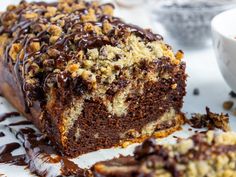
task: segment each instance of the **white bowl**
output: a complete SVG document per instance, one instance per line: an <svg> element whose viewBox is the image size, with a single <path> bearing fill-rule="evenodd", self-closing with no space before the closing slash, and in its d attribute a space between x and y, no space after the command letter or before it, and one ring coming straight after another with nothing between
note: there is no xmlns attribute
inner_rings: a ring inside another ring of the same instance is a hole
<svg viewBox="0 0 236 177"><path fill-rule="evenodd" d="M236 9L230 9L232 10L225 11L214 17L211 23L212 32L213 44L218 64L222 74L224 78L230 87L236 92L236 22Z"/></svg>

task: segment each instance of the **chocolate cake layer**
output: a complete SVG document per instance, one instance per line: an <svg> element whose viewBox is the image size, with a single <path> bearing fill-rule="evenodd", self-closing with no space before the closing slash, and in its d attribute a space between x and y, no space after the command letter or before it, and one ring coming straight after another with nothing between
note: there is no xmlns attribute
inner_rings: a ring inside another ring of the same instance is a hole
<svg viewBox="0 0 236 177"><path fill-rule="evenodd" d="M9 6L6 12L1 14L0 23L0 91L15 107L38 127L42 132L46 134L61 153L70 156L75 156L102 148L121 145L125 146L133 142L139 141L151 136L165 136L178 129L183 122L183 117L180 111L185 93L185 65L181 60L183 56L182 50L174 54L170 46L165 44L161 36L153 33L149 30L125 23L120 19L113 16L113 4L107 4L100 5L96 2L88 2L76 0L62 0L55 3L28 3L23 1L17 6Z"/></svg>
<svg viewBox="0 0 236 177"><path fill-rule="evenodd" d="M236 176L236 134L233 132L223 133L219 135L215 135L213 131L210 131L205 133L199 133L188 139L182 140L172 145L156 145L155 140L153 139L146 140L141 146L137 147L134 153L134 157L122 157L108 161L95 164L92 169L95 177L171 177L232 177Z"/></svg>

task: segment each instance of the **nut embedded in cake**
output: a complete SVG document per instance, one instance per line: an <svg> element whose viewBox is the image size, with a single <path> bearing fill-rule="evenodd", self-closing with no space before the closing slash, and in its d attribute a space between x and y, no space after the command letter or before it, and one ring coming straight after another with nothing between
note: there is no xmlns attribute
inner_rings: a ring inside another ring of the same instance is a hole
<svg viewBox="0 0 236 177"><path fill-rule="evenodd" d="M0 26L0 37L1 41L0 48L0 90L9 102L38 127L41 131L47 135L52 142L61 153L71 157L103 148L121 145L125 146L133 142L137 142L151 136L163 137L178 129L184 121L181 111L186 84L185 63L181 61L183 54L182 50L174 54L170 46L165 43L160 35L156 35L149 30L125 23L120 19L112 15L114 6L110 4L101 5L96 2L88 2L71 0L61 1L57 3L28 3L23 1L17 6L9 6L6 12L1 15Z"/></svg>

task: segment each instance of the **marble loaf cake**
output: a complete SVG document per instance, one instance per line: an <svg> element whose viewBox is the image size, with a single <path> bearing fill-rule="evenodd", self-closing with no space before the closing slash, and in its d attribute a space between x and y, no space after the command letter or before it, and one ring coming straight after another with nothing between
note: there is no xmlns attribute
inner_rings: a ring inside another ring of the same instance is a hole
<svg viewBox="0 0 236 177"><path fill-rule="evenodd" d="M0 86L1 94L20 112L37 126L51 141L58 151L65 155L72 157L99 149L122 145L124 146L134 142L141 141L150 136L165 136L178 129L184 121L181 111L186 83L185 64L181 61L183 54L181 50L174 54L170 46L164 43L162 37L153 33L149 30L144 29L126 23L112 15L114 8L112 4L105 4L101 5L96 2L86 2L78 0L62 0L55 3L34 2L30 3L23 1L17 6L8 6L7 10L1 14L0 25Z"/></svg>

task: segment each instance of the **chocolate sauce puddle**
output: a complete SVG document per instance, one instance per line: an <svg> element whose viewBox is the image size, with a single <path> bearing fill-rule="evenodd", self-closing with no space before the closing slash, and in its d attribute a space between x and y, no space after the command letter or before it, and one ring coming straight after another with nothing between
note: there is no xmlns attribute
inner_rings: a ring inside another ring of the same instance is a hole
<svg viewBox="0 0 236 177"><path fill-rule="evenodd" d="M0 122L3 122L4 121L8 118L19 116L21 115L17 112L9 112L11 113L6 113L0 116Z"/></svg>
<svg viewBox="0 0 236 177"><path fill-rule="evenodd" d="M84 170L80 168L73 162L66 158L59 155L58 154L53 148L48 139L44 136L40 134L37 134L33 129L29 128L23 128L25 129L20 129L17 136L21 136L21 137L23 141L23 147L24 145L26 151L27 157L30 163L29 165L30 171L42 176L44 175L47 176L47 172L46 175L44 170L44 172L40 172L37 168L35 164L33 164L35 159L37 158L41 159L45 162L52 165L58 163L61 165L61 175L66 176L74 175L79 176L84 176Z"/></svg>
<svg viewBox="0 0 236 177"><path fill-rule="evenodd" d="M20 147L20 144L18 143L8 143L10 144L5 144L7 145L0 146L0 156L8 153L12 153L12 152Z"/></svg>
<svg viewBox="0 0 236 177"><path fill-rule="evenodd" d="M26 166L31 172L40 176L47 176L48 173L50 173L50 166L55 166L53 165L60 164L59 174L55 174L55 176L61 175L64 176L73 176L84 177L88 176L86 171L80 168L73 162L65 157L60 156L53 148L50 142L45 136L38 132L34 129L29 127L20 128L19 130L15 129L16 126L25 126L33 124L29 121L26 120L8 124L6 127L9 128L10 132L14 134L16 138L20 140L21 144L15 142L0 146L0 163L8 164L12 164L20 166ZM26 154L14 156L12 154L13 151L21 147L21 145L25 148ZM18 117L19 113L14 112L12 113L7 113L1 116L0 115L2 121L17 115ZM39 161L49 166L48 170L40 170L36 163Z"/></svg>

